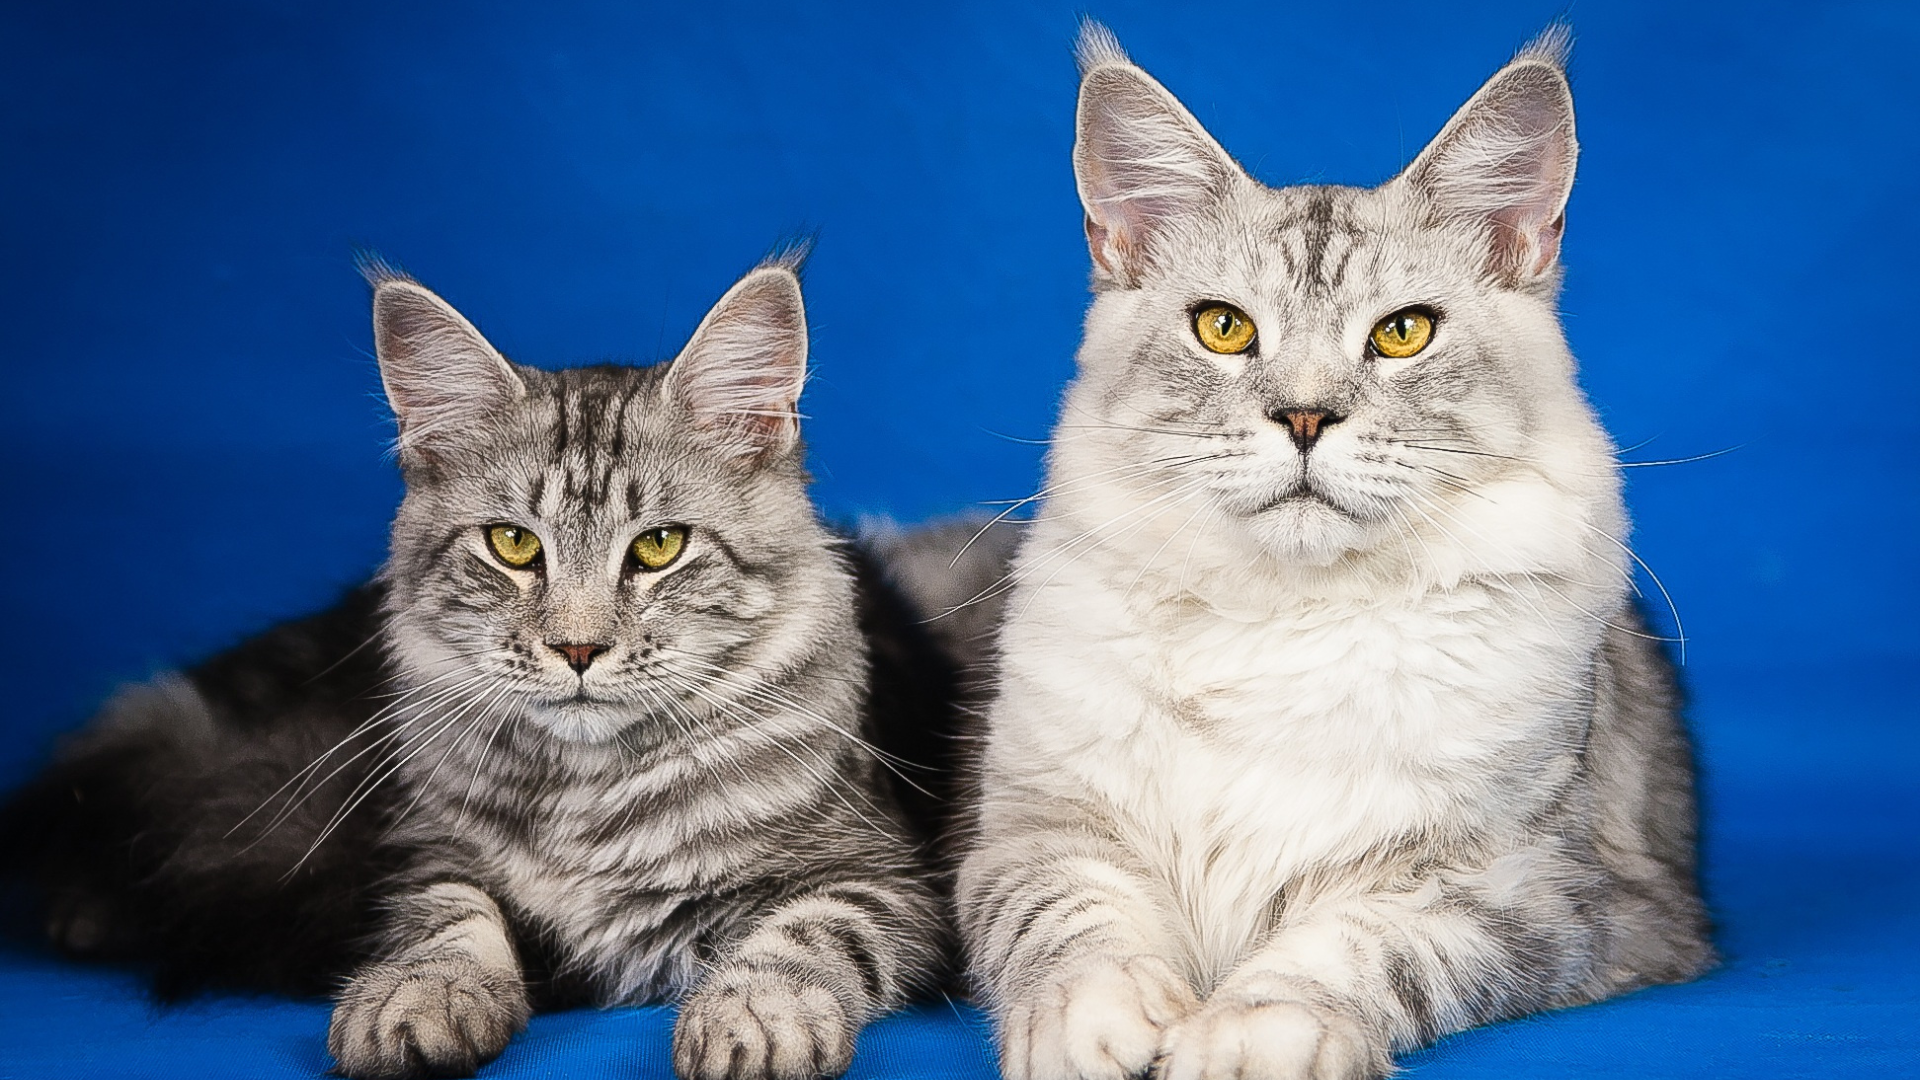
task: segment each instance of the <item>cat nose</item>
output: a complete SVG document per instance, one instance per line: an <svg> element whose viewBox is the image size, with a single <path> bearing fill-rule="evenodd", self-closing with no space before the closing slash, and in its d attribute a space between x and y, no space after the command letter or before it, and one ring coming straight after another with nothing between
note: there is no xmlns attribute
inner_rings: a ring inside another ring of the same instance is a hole
<svg viewBox="0 0 1920 1080"><path fill-rule="evenodd" d="M576 673L584 673L597 655L608 650L608 645L596 643L565 643L548 641L548 647L561 654Z"/></svg>
<svg viewBox="0 0 1920 1080"><path fill-rule="evenodd" d="M1289 435L1300 452L1304 454L1313 446L1325 428L1341 421L1344 417L1325 410L1315 409L1294 409L1280 408L1272 411L1269 415L1274 422L1286 425Z"/></svg>

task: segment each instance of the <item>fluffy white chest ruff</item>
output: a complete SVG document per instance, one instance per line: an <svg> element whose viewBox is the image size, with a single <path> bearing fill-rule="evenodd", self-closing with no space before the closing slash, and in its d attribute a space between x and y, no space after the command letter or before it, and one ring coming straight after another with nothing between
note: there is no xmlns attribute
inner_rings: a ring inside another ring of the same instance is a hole
<svg viewBox="0 0 1920 1080"><path fill-rule="evenodd" d="M1033 796L1095 801L1121 841L1153 876L1192 977L1203 987L1224 976L1282 916L1290 894L1330 876L1314 872L1377 862L1433 833L1484 829L1518 819L1573 763L1564 732L1578 718L1553 705L1552 681L1570 677L1570 645L1496 591L1472 587L1405 598L1301 602L1253 619L1185 603L1142 609L1121 592L1085 580L1067 583L1075 602L1041 612L1038 603L1009 626L1007 696L1008 723L996 724L992 766L1012 772ZM1347 889L1365 886L1365 875L1337 874Z"/></svg>

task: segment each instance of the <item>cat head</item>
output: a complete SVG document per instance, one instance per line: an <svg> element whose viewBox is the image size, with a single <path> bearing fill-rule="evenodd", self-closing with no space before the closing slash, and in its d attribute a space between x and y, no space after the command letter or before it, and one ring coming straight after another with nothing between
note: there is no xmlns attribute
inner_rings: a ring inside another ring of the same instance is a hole
<svg viewBox="0 0 1920 1080"><path fill-rule="evenodd" d="M1414 526L1458 534L1462 503L1497 498L1496 485L1523 474L1582 489L1575 500L1610 497L1606 444L1579 392L1555 312L1561 240L1577 154L1563 30L1549 31L1493 76L1399 175L1376 188L1306 185L1270 189L1252 178L1166 89L1130 61L1103 27L1088 26L1079 45L1082 74L1074 161L1093 268L1094 297L1076 385L1054 451L1072 472L1109 468L1179 520L1204 508L1211 527L1237 528L1257 549L1284 562L1318 567L1384 547L1404 548Z"/></svg>
<svg viewBox="0 0 1920 1080"><path fill-rule="evenodd" d="M375 340L382 381L398 425L397 451L407 488L390 537L388 646L424 700L438 695L581 744L684 728L705 728L756 679L799 663L823 644L856 657L846 577L807 496L796 408L806 372L807 330L794 260L777 260L754 269L721 297L671 363L644 368L607 365L551 372L508 362L460 313L418 282L376 265L371 270Z"/></svg>

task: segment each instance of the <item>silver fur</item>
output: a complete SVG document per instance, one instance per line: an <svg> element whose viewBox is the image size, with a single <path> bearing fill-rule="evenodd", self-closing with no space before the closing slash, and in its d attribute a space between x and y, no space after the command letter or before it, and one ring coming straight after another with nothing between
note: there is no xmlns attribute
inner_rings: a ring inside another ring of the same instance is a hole
<svg viewBox="0 0 1920 1080"><path fill-rule="evenodd" d="M1470 1025L1694 976L1712 960L1695 882L1691 765L1669 669L1632 605L1626 516L1611 447L1580 390L1554 311L1564 210L1576 154L1563 31L1547 34L1494 76L1400 176L1377 188L1259 185L1098 26L1084 34L1076 166L1096 271L1085 340L1050 452L1047 493L1010 575L999 687L984 739L977 831L959 875L957 905L973 972L997 1022L1008 1080L1120 1079L1152 1068L1168 1080L1382 1076L1393 1054ZM1435 312L1437 331L1423 354L1390 360L1367 346L1375 321L1414 304ZM1258 326L1246 353L1216 356L1197 343L1192 311L1210 300L1233 303Z"/></svg>
<svg viewBox="0 0 1920 1080"><path fill-rule="evenodd" d="M675 1068L690 1080L755 1077L795 1080L843 1071L861 1025L933 978L942 939L922 870L859 735L865 665L847 566L806 496L794 408L805 375L806 335L796 278L778 262L750 273L721 300L671 366L547 372L508 364L453 310L407 278L376 280L375 319L382 371L399 420L408 491L393 529L386 642L402 669L397 778L412 799L399 833L426 852L393 902L379 962L355 975L337 1008L329 1044L349 1076L396 1076L410 1058L460 1070L495 1054L528 1014L504 907L557 955L557 966L606 1004L686 995L675 1039ZM502 521L532 529L545 544L538 567L509 569L487 551L486 526ZM636 534L665 524L689 527L684 555L662 571L639 569L626 553ZM604 651L577 671L555 643L594 643Z"/></svg>
<svg viewBox="0 0 1920 1080"><path fill-rule="evenodd" d="M373 263L375 341L407 485L380 580L326 614L277 628L195 670L122 695L20 805L78 839L44 855L56 940L87 953L127 940L194 978L303 985L307 962L356 967L338 995L328 1040L341 1072L359 1078L465 1075L502 1051L540 997L611 1004L679 999L674 1066L686 1080L808 1080L844 1070L862 1024L942 977L948 940L924 861L865 740L869 668L849 554L810 504L795 411L808 360L804 310L792 259L752 270L723 297L670 365L547 371L509 363L452 307L413 280ZM241 910L250 947L198 965L193 942L235 937L203 912ZM685 528L684 550L669 566L643 566L634 539L664 527ZM540 557L515 567L490 547L489 530L505 524L539 537ZM252 896L295 914L277 926L248 908ZM122 870L136 841L153 864ZM347 686L327 679L357 663Z"/></svg>

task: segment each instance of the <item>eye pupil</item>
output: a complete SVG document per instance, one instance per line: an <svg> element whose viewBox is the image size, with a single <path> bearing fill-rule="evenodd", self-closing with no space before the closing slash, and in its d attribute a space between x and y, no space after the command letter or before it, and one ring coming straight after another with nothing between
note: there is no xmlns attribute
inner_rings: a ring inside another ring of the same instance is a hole
<svg viewBox="0 0 1920 1080"><path fill-rule="evenodd" d="M651 571L664 569L678 560L684 549L687 532L684 526L669 526L646 531L635 537L631 549L633 557L642 569Z"/></svg>
<svg viewBox="0 0 1920 1080"><path fill-rule="evenodd" d="M522 528L508 525L496 525L488 528L486 536L496 557L510 567L525 568L533 565L540 556L542 545L537 536Z"/></svg>
<svg viewBox="0 0 1920 1080"><path fill-rule="evenodd" d="M1389 315L1379 321L1371 333L1372 347L1377 354L1389 358L1400 359L1417 355L1426 349L1433 336L1435 322L1432 314L1420 308L1409 308Z"/></svg>
<svg viewBox="0 0 1920 1080"><path fill-rule="evenodd" d="M1231 355L1247 351L1253 344L1255 329L1251 321L1239 310L1225 303L1211 303L1193 312L1192 330L1202 346L1215 353Z"/></svg>

